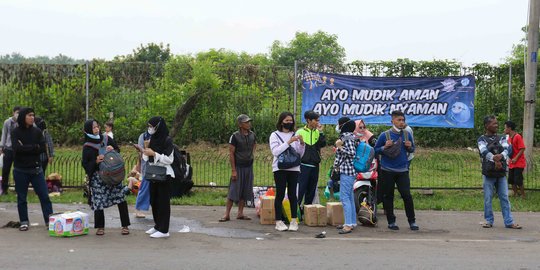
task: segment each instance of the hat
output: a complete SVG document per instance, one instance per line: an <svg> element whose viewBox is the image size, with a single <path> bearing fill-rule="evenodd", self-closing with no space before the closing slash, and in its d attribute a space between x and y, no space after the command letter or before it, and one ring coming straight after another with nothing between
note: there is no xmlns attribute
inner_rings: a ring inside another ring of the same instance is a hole
<svg viewBox="0 0 540 270"><path fill-rule="evenodd" d="M240 114L237 118L237 122L239 123L243 123L248 122L253 120L248 116L244 114Z"/></svg>

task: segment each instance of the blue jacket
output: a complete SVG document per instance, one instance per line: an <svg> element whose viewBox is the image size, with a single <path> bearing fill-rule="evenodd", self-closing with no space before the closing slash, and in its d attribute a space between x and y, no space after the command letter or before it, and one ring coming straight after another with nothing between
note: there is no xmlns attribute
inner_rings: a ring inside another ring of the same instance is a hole
<svg viewBox="0 0 540 270"><path fill-rule="evenodd" d="M415 150L415 146L413 136L408 132L408 140L412 142L412 146L408 149L404 146L405 139L404 132L408 131L403 131L399 133L392 128L389 131L391 140L395 142L401 138L402 144L400 153L397 157L393 159L386 156L383 152L383 148L387 140L386 136L386 132L381 133L374 148L376 155L381 155L380 163L383 170L397 172L405 172L409 170L409 164L408 157L407 153L413 153Z"/></svg>

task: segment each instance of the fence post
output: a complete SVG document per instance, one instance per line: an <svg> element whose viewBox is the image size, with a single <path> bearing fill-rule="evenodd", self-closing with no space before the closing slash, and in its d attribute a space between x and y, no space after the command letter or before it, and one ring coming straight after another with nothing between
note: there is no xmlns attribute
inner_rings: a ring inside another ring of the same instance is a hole
<svg viewBox="0 0 540 270"><path fill-rule="evenodd" d="M293 98L294 102L293 109L293 115L294 115L296 119L299 119L295 116L297 116L297 78L298 74L297 69L297 60L295 60L294 63L294 85L293 90L294 88Z"/></svg>
<svg viewBox="0 0 540 270"><path fill-rule="evenodd" d="M85 120L88 120L89 118L89 62L87 61L85 62L86 68L86 78L85 83L86 93L86 97Z"/></svg>

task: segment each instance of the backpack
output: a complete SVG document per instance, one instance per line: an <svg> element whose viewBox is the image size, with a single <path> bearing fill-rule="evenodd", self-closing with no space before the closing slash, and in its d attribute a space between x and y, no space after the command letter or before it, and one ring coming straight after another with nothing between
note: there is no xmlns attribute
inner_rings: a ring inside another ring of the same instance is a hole
<svg viewBox="0 0 540 270"><path fill-rule="evenodd" d="M186 152L179 149L179 147L175 144L173 144L173 153L174 155L173 162L171 165L175 175L175 180L181 180L185 178L187 170L187 161L185 156Z"/></svg>
<svg viewBox="0 0 540 270"><path fill-rule="evenodd" d="M356 148L356 153L353 159L353 165L356 172L365 172L369 171L370 168L375 155L375 153L374 148L370 146L367 142L361 141L360 142Z"/></svg>
<svg viewBox="0 0 540 270"><path fill-rule="evenodd" d="M108 140L108 136L104 136L102 143L98 144L87 142L83 145L86 146L91 147L99 151L99 155L100 154L104 155L104 159L99 165L99 171L98 173L101 179L106 185L113 186L120 184L124 180L125 176L125 163L122 157L119 152L113 151L106 151Z"/></svg>
<svg viewBox="0 0 540 270"><path fill-rule="evenodd" d="M506 162L502 161L502 167L499 171L495 169L495 163L487 160L484 155L483 157L481 152L480 154L482 161L482 174L488 177L497 178L506 176L506 166L507 166ZM481 139L487 143L487 151L495 155L504 152L504 147L500 143L501 137L497 135L493 138L482 135Z"/></svg>

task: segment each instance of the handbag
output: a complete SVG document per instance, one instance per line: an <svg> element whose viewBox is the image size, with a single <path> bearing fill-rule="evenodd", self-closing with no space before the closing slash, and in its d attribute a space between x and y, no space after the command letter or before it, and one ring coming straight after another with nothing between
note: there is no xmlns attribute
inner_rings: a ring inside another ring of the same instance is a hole
<svg viewBox="0 0 540 270"><path fill-rule="evenodd" d="M340 174L339 167L337 168L332 167L330 173L330 179L333 181L340 181Z"/></svg>
<svg viewBox="0 0 540 270"><path fill-rule="evenodd" d="M163 182L167 180L167 168L162 166L152 165L147 165L145 172L145 179L152 182Z"/></svg>
<svg viewBox="0 0 540 270"><path fill-rule="evenodd" d="M277 161L278 169L287 169L295 167L300 165L301 161L301 159L300 155L293 147L289 146L286 150L281 153L277 158ZM283 144L284 142L280 136L276 133L275 132L276 135Z"/></svg>

